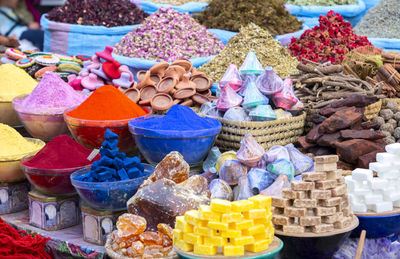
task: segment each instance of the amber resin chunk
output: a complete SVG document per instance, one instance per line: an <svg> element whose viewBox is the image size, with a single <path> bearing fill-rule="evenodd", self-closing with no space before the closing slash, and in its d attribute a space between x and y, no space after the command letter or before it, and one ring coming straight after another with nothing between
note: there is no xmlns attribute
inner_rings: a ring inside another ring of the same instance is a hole
<svg viewBox="0 0 400 259"><path fill-rule="evenodd" d="M173 151L166 156L156 167L154 173L148 178L153 182L157 181L157 180L165 178L173 181L176 183L180 183L188 179L189 175L190 167L188 163L184 160L182 155L179 152Z"/></svg>
<svg viewBox="0 0 400 259"><path fill-rule="evenodd" d="M147 225L146 220L142 217L131 214L125 213L119 217L117 224L118 236L122 238L128 238L141 234L145 230Z"/></svg>

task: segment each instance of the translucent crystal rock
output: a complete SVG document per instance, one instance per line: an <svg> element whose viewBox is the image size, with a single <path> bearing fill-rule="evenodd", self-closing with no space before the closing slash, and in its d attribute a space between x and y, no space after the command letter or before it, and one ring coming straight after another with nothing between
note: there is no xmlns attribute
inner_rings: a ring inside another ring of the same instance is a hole
<svg viewBox="0 0 400 259"><path fill-rule="evenodd" d="M236 93L229 85L224 85L226 86L221 86L221 89L219 97L216 104L217 108L222 111L226 111L230 108L238 106L242 103L243 100L241 96Z"/></svg>
<svg viewBox="0 0 400 259"><path fill-rule="evenodd" d="M201 105L199 113L202 114L207 115L215 117L222 117L222 113L216 106L216 101L212 101L214 102L208 102Z"/></svg>
<svg viewBox="0 0 400 259"><path fill-rule="evenodd" d="M266 170L268 162L268 156L266 152L262 157L260 161L258 163L256 167L257 168L261 169Z"/></svg>
<svg viewBox="0 0 400 259"><path fill-rule="evenodd" d="M146 246L155 245L162 245L163 241L161 237L158 233L150 231L146 231L142 233L139 236L140 241L144 243Z"/></svg>
<svg viewBox="0 0 400 259"><path fill-rule="evenodd" d="M216 168L219 173L220 169L225 162L229 160L235 160L237 159L236 154L236 152L231 150L223 153L221 155L218 159L216 164Z"/></svg>
<svg viewBox="0 0 400 259"><path fill-rule="evenodd" d="M116 225L117 229L117 233L120 238L127 239L140 234L146 229L146 222L145 218L127 213L125 213L119 217L117 222Z"/></svg>
<svg viewBox="0 0 400 259"><path fill-rule="evenodd" d="M226 111L223 117L225 119L230 120L241 121L245 121L249 118L245 109L241 107L232 107Z"/></svg>
<svg viewBox="0 0 400 259"><path fill-rule="evenodd" d="M219 174L220 178L225 181L230 185L234 185L238 184L239 178L242 176L246 175L248 169L237 160L229 160L224 163L220 169Z"/></svg>
<svg viewBox="0 0 400 259"><path fill-rule="evenodd" d="M279 159L285 159L289 161L290 161L290 156L288 150L283 146L277 145L272 147L266 152L267 158L267 163L271 163Z"/></svg>
<svg viewBox="0 0 400 259"><path fill-rule="evenodd" d="M159 233L161 233L167 236L171 239L173 238L173 230L169 225L162 223L161 223L157 225L157 230L158 228Z"/></svg>
<svg viewBox="0 0 400 259"><path fill-rule="evenodd" d="M149 184L140 188L136 194L128 201L128 212L137 215L144 217L147 221L147 230L152 231L157 231L157 225L161 223L165 223L173 227L175 223L175 217L182 215L188 210L197 209L202 204L208 204L210 200L206 195L198 195L191 189L185 188L177 184L173 181L165 178L149 183Z"/></svg>
<svg viewBox="0 0 400 259"><path fill-rule="evenodd" d="M263 72L263 68L255 53L256 52L251 51L247 54L246 58L241 66L239 70L241 74L245 75L251 73L258 75L262 73Z"/></svg>
<svg viewBox="0 0 400 259"><path fill-rule="evenodd" d="M290 156L290 160L293 164L295 169L295 175L296 175L312 170L312 169L314 165L313 159L302 153L297 149L295 148L293 144L289 143L285 147L288 151Z"/></svg>
<svg viewBox="0 0 400 259"><path fill-rule="evenodd" d="M238 159L241 163L250 167L255 167L261 159L265 152L264 148L259 144L257 142L253 136L249 133L247 133L244 137L241 142L241 146L236 155Z"/></svg>
<svg viewBox="0 0 400 259"><path fill-rule="evenodd" d="M209 197L210 197L211 194L209 190L208 183L207 179L202 176L198 175L194 175L190 177L185 181L177 185L183 188L189 189L193 191L196 195L203 195Z"/></svg>
<svg viewBox="0 0 400 259"><path fill-rule="evenodd" d="M210 184L211 181L218 178L218 172L216 168L214 167L215 168L211 168L206 172L200 175L207 179L208 184Z"/></svg>
<svg viewBox="0 0 400 259"><path fill-rule="evenodd" d="M258 105L256 108L252 109L249 113L249 117L251 121L269 121L277 119L277 117L270 105Z"/></svg>
<svg viewBox="0 0 400 259"><path fill-rule="evenodd" d="M259 105L268 104L269 100L268 99L265 95L260 92L256 86L256 82L253 78L252 80L250 76L248 81L247 79L246 84L243 94L244 98L243 97L242 107L248 109L256 107Z"/></svg>
<svg viewBox="0 0 400 259"><path fill-rule="evenodd" d="M268 187L260 192L260 194L267 196L281 196L282 192L282 188L283 189L289 186L290 186L289 183L288 176L286 175L279 175L277 179Z"/></svg>
<svg viewBox="0 0 400 259"><path fill-rule="evenodd" d="M209 188L211 192L211 199L222 199L232 201L233 199L233 193L231 188L228 183L220 179L213 179L209 185Z"/></svg>
<svg viewBox="0 0 400 259"><path fill-rule="evenodd" d="M252 168L247 175L248 181L249 179L249 184L252 191L253 195L256 195L260 193L260 191L265 189L273 183L278 176L278 175L270 173L267 171L262 169L256 168Z"/></svg>
<svg viewBox="0 0 400 259"><path fill-rule="evenodd" d="M242 85L242 80L241 80L239 72L236 65L234 64L230 64L227 69L225 73L220 81L220 86L223 85L227 84L229 83L231 87L234 91L238 91Z"/></svg>
<svg viewBox="0 0 400 259"><path fill-rule="evenodd" d="M258 88L263 94L267 95L271 95L278 92L282 90L283 86L283 80L274 72L272 67L268 66L262 74L257 78L256 83L256 84Z"/></svg>
<svg viewBox="0 0 400 259"><path fill-rule="evenodd" d="M212 147L207 157L204 161L202 167L205 173L206 172L210 170L208 169L215 168L216 164L217 161L221 154L221 153L218 147L214 146L215 147Z"/></svg>
<svg viewBox="0 0 400 259"><path fill-rule="evenodd" d="M163 246L157 245L154 245L150 246L146 246L142 257L143 259L156 258L162 258L165 256L163 250Z"/></svg>
<svg viewBox="0 0 400 259"><path fill-rule="evenodd" d="M294 167L290 160L283 159L279 159L267 165L267 171L278 175L282 175L283 174L288 176L289 180L292 180L294 176Z"/></svg>
<svg viewBox="0 0 400 259"><path fill-rule="evenodd" d="M239 178L238 186L239 190L238 196L237 196L236 200L246 200L249 198L253 196L247 176L243 176Z"/></svg>
<svg viewBox="0 0 400 259"><path fill-rule="evenodd" d="M145 248L144 244L140 241L134 241L131 246L128 248L128 256L132 257L136 257L143 254L145 249ZM130 248L132 249L129 250L129 248Z"/></svg>

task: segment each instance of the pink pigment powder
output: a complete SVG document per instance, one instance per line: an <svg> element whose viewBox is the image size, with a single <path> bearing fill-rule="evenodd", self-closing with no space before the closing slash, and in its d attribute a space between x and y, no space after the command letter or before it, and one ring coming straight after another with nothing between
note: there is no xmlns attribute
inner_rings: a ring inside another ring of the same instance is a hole
<svg viewBox="0 0 400 259"><path fill-rule="evenodd" d="M59 114L63 113L65 109L80 105L87 97L86 95L76 92L70 85L63 81L59 75L52 72L46 72L41 80L30 94L22 100L18 99L14 100L15 110L22 112L38 114Z"/></svg>

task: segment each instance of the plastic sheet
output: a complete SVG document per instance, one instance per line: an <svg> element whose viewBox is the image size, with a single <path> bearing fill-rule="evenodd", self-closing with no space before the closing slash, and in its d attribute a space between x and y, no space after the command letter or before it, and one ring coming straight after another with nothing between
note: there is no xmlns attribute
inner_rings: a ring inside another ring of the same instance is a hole
<svg viewBox="0 0 400 259"><path fill-rule="evenodd" d="M290 156L288 151L285 147L278 145L271 147L266 153L267 158L267 162L270 163L280 159L285 159L289 161L290 161Z"/></svg>
<svg viewBox="0 0 400 259"><path fill-rule="evenodd" d="M222 199L232 201L233 199L233 192L229 184L223 180L221 179L213 179L209 185L209 189L211 193L211 199Z"/></svg>
<svg viewBox="0 0 400 259"><path fill-rule="evenodd" d="M256 81L254 80L250 77L249 80L246 81L247 83L243 93L244 96L242 106L247 109L254 108L258 106L259 105L268 104L269 101L267 97L262 94L259 90L256 85Z"/></svg>
<svg viewBox="0 0 400 259"><path fill-rule="evenodd" d="M236 65L234 64L230 64L227 69L225 73L220 81L220 86L224 85L229 83L229 84L233 90L238 91L242 85L242 80L241 80L239 72Z"/></svg>
<svg viewBox="0 0 400 259"><path fill-rule="evenodd" d="M313 159L302 153L297 149L295 148L293 144L288 144L284 147L287 149L290 156L290 160L292 163L295 169L295 175L296 175L300 174L304 172L311 171L313 168L314 164Z"/></svg>
<svg viewBox="0 0 400 259"><path fill-rule="evenodd" d="M295 170L293 165L290 161L290 160L283 159L279 159L267 165L267 171L279 175L283 175L281 174L287 175L289 180L291 181L294 177Z"/></svg>
<svg viewBox="0 0 400 259"><path fill-rule="evenodd" d="M215 117L222 117L222 113L220 112L216 106L216 101L212 102L209 102L205 103L200 107L199 114L207 115Z"/></svg>
<svg viewBox="0 0 400 259"><path fill-rule="evenodd" d="M238 184L239 178L246 175L247 173L247 168L241 164L238 160L227 160L222 166L219 171L220 180L221 179L225 181L230 185L234 185Z"/></svg>
<svg viewBox="0 0 400 259"><path fill-rule="evenodd" d="M247 175L249 182L250 187L254 196L260 193L260 191L265 189L271 185L276 179L278 175L270 173L268 171L258 168L254 168L250 170L250 171Z"/></svg>
<svg viewBox="0 0 400 259"><path fill-rule="evenodd" d="M219 97L216 103L217 108L222 111L226 111L231 108L239 106L242 102L243 101L242 97L235 92L229 85L226 85L221 87L221 89Z"/></svg>
<svg viewBox="0 0 400 259"><path fill-rule="evenodd" d="M288 177L287 175L279 175L277 179L275 180L273 184L272 184L267 188L261 191L260 194L268 196L281 196L282 190L287 187L289 186L289 182Z"/></svg>
<svg viewBox="0 0 400 259"><path fill-rule="evenodd" d="M251 73L257 75L261 74L263 72L263 68L262 65L258 59L256 55L253 51L249 51L244 61L239 70L239 71L242 75L246 75Z"/></svg>
<svg viewBox="0 0 400 259"><path fill-rule="evenodd" d="M221 153L218 147L214 146L215 147L212 147L204 162L202 167L205 172L209 171L211 168L215 168L216 164L217 161L221 154Z"/></svg>
<svg viewBox="0 0 400 259"><path fill-rule="evenodd" d="M244 121L248 120L248 116L247 113L244 108L240 107L233 107L226 111L223 117L224 119L231 120L240 121Z"/></svg>
<svg viewBox="0 0 400 259"><path fill-rule="evenodd" d="M262 93L266 95L270 95L275 93L281 91L283 87L283 82L281 78L274 72L272 67L268 66L262 74L257 78L256 83L256 84L258 88Z"/></svg>
<svg viewBox="0 0 400 259"><path fill-rule="evenodd" d="M277 107L282 108L288 110L298 102L298 100L293 92L292 79L286 78L283 82L283 87L281 91L277 92L272 95L272 99L274 103Z"/></svg>
<svg viewBox="0 0 400 259"><path fill-rule="evenodd" d="M265 152L264 148L260 145L250 133L246 133L244 137L241 142L241 146L236 155L239 161L243 164L250 167L255 167L261 159Z"/></svg>
<svg viewBox="0 0 400 259"><path fill-rule="evenodd" d="M251 121L269 121L277 119L277 117L270 105L258 105L256 108L252 109L249 113L249 117Z"/></svg>
<svg viewBox="0 0 400 259"><path fill-rule="evenodd" d="M239 178L238 186L239 190L238 195L235 200L246 200L251 197L253 196L253 194L251 190L247 176L243 176Z"/></svg>

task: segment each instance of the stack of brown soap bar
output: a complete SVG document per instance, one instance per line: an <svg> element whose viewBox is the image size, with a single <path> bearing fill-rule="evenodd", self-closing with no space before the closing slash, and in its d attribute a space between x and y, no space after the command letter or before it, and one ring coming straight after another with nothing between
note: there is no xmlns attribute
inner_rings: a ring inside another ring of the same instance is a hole
<svg viewBox="0 0 400 259"><path fill-rule="evenodd" d="M328 156L320 156L315 158L314 172L304 173L302 175L303 181L291 181L291 189L284 189L282 192L282 198L276 197L272 197L273 214L272 221L275 226L275 229L280 230L286 233L303 233L307 232L320 233L324 233L348 227L352 221L352 214L347 195L347 190L341 170L337 169L338 155L330 155Z"/></svg>

